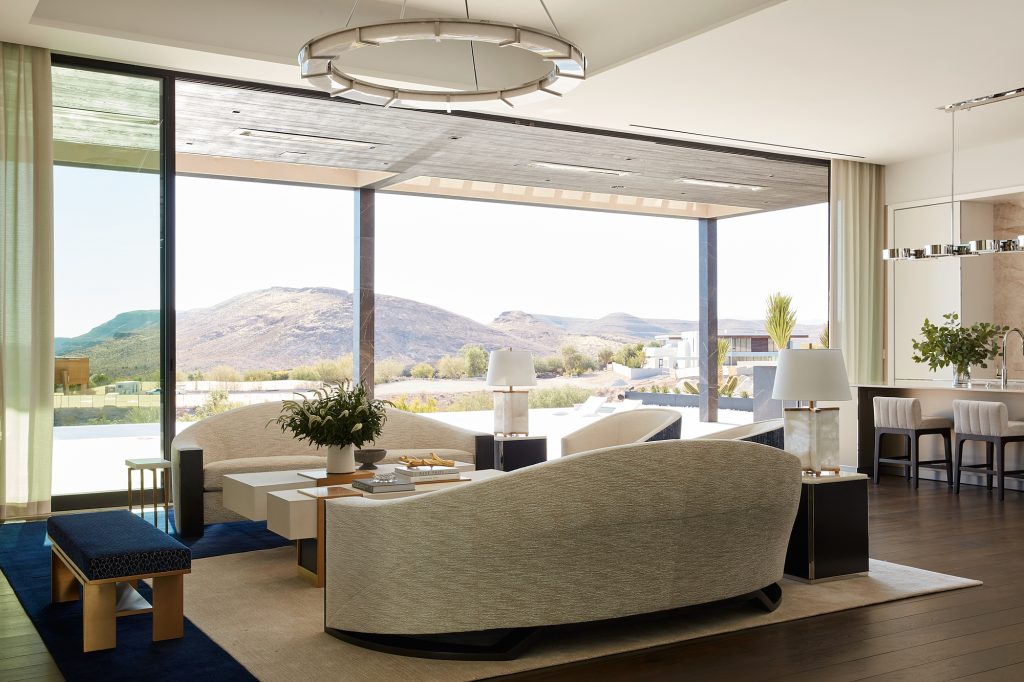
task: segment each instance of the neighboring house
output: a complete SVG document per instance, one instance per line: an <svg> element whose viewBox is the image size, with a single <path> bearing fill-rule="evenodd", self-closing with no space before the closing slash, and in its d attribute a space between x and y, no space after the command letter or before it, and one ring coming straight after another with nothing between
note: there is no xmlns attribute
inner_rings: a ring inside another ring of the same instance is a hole
<svg viewBox="0 0 1024 682"><path fill-rule="evenodd" d="M646 360L644 368L673 370L686 370L681 374L690 375L698 368L698 332L694 330L673 334L658 335L654 339L663 344L659 347L648 347L644 349ZM775 362L778 349L772 340L765 334L730 334L726 332L719 334L719 338L729 339L731 346L731 351L724 364L728 366ZM790 348L805 347L812 342L808 335L795 335L791 337Z"/></svg>

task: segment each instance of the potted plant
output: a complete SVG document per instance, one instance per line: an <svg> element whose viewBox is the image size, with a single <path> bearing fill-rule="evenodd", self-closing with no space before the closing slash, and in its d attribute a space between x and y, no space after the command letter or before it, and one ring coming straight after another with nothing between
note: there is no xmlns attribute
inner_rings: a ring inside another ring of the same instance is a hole
<svg viewBox="0 0 1024 682"><path fill-rule="evenodd" d="M986 322L980 322L968 327L961 326L958 313L948 313L943 315L945 322L938 326L932 323L926 318L921 329L923 340L913 340L914 355L912 357L916 363L927 363L931 371L952 365L955 371L953 383L954 387L970 386L970 369L973 364L987 369L987 361L995 358L1000 354L998 338L1010 328Z"/></svg>
<svg viewBox="0 0 1024 682"><path fill-rule="evenodd" d="M344 381L329 384L320 389L315 390L313 399L297 393L300 399L283 401L281 415L274 420L284 431L291 431L299 441L307 440L318 447L327 447L327 473L350 473L355 471L354 450L365 443L374 441L380 434L387 417L385 408L392 405L389 401L370 399L364 385Z"/></svg>

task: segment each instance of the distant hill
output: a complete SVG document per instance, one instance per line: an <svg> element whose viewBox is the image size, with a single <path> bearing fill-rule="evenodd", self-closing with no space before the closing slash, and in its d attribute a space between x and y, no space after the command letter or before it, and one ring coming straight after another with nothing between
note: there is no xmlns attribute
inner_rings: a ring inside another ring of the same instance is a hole
<svg viewBox="0 0 1024 682"><path fill-rule="evenodd" d="M287 369L351 353L353 344L351 293L334 288L272 288L244 293L210 307L179 312L177 323L177 367L186 372L196 369L205 371L222 364L240 370ZM558 353L564 344L573 344L586 353L595 354L599 349L652 339L655 335L696 329L696 321L645 319L625 313L612 313L596 320L531 314L521 311L506 311L486 325L437 307L404 298L377 295L376 334L377 357L395 358L408 363L437 360L444 355L457 353L466 343L479 343L489 350L508 346L544 355ZM159 362L159 316L157 311L133 311L119 315L82 336L60 340L59 351L89 356L92 373L102 372L112 377L144 374L157 369ZM726 333L764 333L761 321L722 320L719 327ZM800 325L795 332L817 338L819 327L814 325Z"/></svg>
<svg viewBox="0 0 1024 682"><path fill-rule="evenodd" d="M59 356L73 352L77 349L93 346L99 343L116 338L122 338L137 332L144 328L159 324L159 310L138 310L121 313L102 324L95 327L85 334L75 337L55 337L55 354Z"/></svg>

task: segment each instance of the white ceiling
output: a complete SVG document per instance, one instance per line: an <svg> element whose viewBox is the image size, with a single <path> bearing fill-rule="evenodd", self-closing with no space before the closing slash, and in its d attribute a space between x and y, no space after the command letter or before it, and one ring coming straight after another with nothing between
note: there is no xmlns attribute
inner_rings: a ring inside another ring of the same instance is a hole
<svg viewBox="0 0 1024 682"><path fill-rule="evenodd" d="M822 151L811 156L860 157L886 164L949 150L949 116L935 110L939 105L1024 85L1024 2L1017 0L785 0L781 2L758 0L545 0L561 33L584 48L592 67L588 81L562 99L516 110L516 116L646 133L639 125ZM345 25L351 0L175 0L5 0L0 5L0 40L45 46L58 51L270 83L299 84L293 55L307 38ZM957 115L958 146L976 146L1024 136L1024 98ZM538 0L469 0L471 16L551 28ZM353 24L397 18L401 0L360 0ZM465 7L460 0L413 0L406 16L461 15ZM729 144L725 140L664 132L665 136Z"/></svg>

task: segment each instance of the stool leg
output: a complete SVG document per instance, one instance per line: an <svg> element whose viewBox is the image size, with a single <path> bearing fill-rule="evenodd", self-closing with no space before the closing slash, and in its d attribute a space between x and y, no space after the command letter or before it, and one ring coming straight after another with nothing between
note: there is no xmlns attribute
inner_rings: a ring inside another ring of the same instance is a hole
<svg viewBox="0 0 1024 682"><path fill-rule="evenodd" d="M116 582L97 584L84 584L83 589L83 651L87 652L115 648L116 644Z"/></svg>
<svg viewBox="0 0 1024 682"><path fill-rule="evenodd" d="M153 641L158 641L183 637L183 574L153 577Z"/></svg>
<svg viewBox="0 0 1024 682"><path fill-rule="evenodd" d="M916 433L910 437L910 459L908 471L912 471L914 486L915 490L918 488L919 480L919 435Z"/></svg>
<svg viewBox="0 0 1024 682"><path fill-rule="evenodd" d="M873 483L877 485L879 483L880 465L880 454L883 437L885 434L876 430L875 435L874 460L873 475Z"/></svg>
<svg viewBox="0 0 1024 682"><path fill-rule="evenodd" d="M907 482L910 482L911 478L912 459L914 447L914 440L913 436L908 435L906 436L907 444L908 460L905 469L905 477Z"/></svg>
<svg viewBox="0 0 1024 682"><path fill-rule="evenodd" d="M951 441L950 433L947 431L942 434L943 439L947 477L947 487L952 487L953 483L953 469Z"/></svg>
<svg viewBox="0 0 1024 682"><path fill-rule="evenodd" d="M169 479L167 470L165 468L161 476L163 488L163 505L165 518L164 519L164 525L165 533L169 533Z"/></svg>
<svg viewBox="0 0 1024 682"><path fill-rule="evenodd" d="M133 508L132 471L131 467L128 470L128 511L131 512Z"/></svg>
<svg viewBox="0 0 1024 682"><path fill-rule="evenodd" d="M1001 439L996 445L996 472L998 495L1000 501L1004 500L1004 480L1005 458L1005 444Z"/></svg>
<svg viewBox="0 0 1024 682"><path fill-rule="evenodd" d="M954 453L954 463L953 465L954 475L953 479L954 483L954 493L958 495L960 491L961 468L963 451L964 440L958 435L957 435Z"/></svg>
<svg viewBox="0 0 1024 682"><path fill-rule="evenodd" d="M79 600L78 584L74 575L55 551L51 551L51 603L59 603Z"/></svg>
<svg viewBox="0 0 1024 682"><path fill-rule="evenodd" d="M994 444L990 441L986 441L986 466L987 472L986 476L987 488L991 492L993 485L993 479L992 475L993 465L993 460Z"/></svg>

